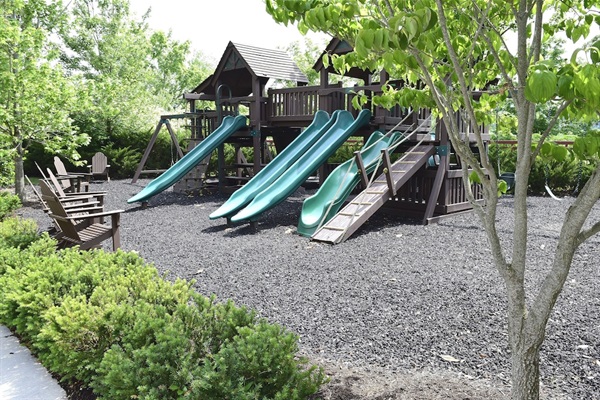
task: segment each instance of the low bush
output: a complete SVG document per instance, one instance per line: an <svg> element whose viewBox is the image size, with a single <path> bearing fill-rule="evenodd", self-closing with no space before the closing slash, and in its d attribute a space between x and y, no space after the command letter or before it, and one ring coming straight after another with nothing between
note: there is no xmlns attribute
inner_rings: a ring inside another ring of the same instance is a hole
<svg viewBox="0 0 600 400"><path fill-rule="evenodd" d="M19 198L15 195L5 191L0 191L0 221L1 221L12 215L16 209L18 209L21 205Z"/></svg>
<svg viewBox="0 0 600 400"><path fill-rule="evenodd" d="M0 220L0 247L23 249L28 246L33 242L38 239L38 228L35 221L18 217L9 217L3 220Z"/></svg>
<svg viewBox="0 0 600 400"><path fill-rule="evenodd" d="M316 392L325 379L322 369L307 365L307 359L296 357L298 336L256 317L255 313L230 301L222 302L195 293L190 282L179 280L170 283L136 254L122 252L106 253L100 249L82 253L75 248L56 251L56 242L45 233L39 239L20 249L7 242L0 243L0 261L4 267L0 271L0 321L15 330L32 348L43 364L66 380L77 380L92 388L99 398L114 399L146 398L151 399L221 399L225 398L254 399L303 399Z"/></svg>
<svg viewBox="0 0 600 400"><path fill-rule="evenodd" d="M575 193L577 189L581 189L590 176L592 168L589 162L581 162L575 159L572 153L569 151L565 160L559 161L549 158L538 157L533 164L529 181L529 192L534 195L546 195L545 187L546 181L553 192L557 194L567 195ZM503 146L499 149L497 143L493 142L490 145L489 154L491 165L500 170L495 173L515 172L516 166L516 148L512 148L507 146Z"/></svg>

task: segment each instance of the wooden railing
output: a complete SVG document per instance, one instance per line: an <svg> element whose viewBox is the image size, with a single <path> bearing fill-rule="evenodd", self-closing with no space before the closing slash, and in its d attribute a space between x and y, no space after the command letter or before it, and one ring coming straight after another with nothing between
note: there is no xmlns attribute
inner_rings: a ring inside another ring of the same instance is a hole
<svg viewBox="0 0 600 400"><path fill-rule="evenodd" d="M366 93L368 98L382 93L381 84L375 84L366 86L357 86L345 88L340 85L324 88L317 86L310 86L276 89L270 89L266 107L266 119L271 123L282 125L286 123L307 123L312 120L314 113L318 110L324 110L331 114L336 110L346 110L356 117L360 110L355 109L352 102L357 93ZM426 109L415 110L397 106L388 110L375 106L370 100L362 107L370 110L377 124L393 124L410 115L413 116L406 121L405 125L418 124L429 117L430 111Z"/></svg>
<svg viewBox="0 0 600 400"><path fill-rule="evenodd" d="M267 104L268 111L267 115L267 119L272 122L281 122L305 120L312 120L314 115L319 109L319 94L318 96L319 87L315 86L300 87L277 89L270 89Z"/></svg>

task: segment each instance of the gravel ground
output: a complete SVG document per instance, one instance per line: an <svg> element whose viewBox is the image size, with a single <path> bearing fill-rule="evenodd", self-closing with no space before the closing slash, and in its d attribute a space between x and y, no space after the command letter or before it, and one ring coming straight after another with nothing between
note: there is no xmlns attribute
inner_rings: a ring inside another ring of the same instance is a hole
<svg viewBox="0 0 600 400"><path fill-rule="evenodd" d="M154 197L146 210L125 201L149 181L142 180L135 184L119 181L92 184L92 190L108 190L106 209L126 209L122 217L121 241L123 250L134 250L171 278L195 279L198 292L232 299L257 310L259 314L300 334L301 352L325 366L333 381L321 393L327 399L471 399L504 398L508 391L510 371L505 318L506 301L503 283L492 265L484 234L474 214L460 215L430 226L420 226L417 221L377 214L345 243L334 246L312 242L294 233L302 201L311 191L300 190L285 202L265 214L254 231L248 224L228 228L224 220L210 221L207 216L226 200L222 195L188 196L168 191ZM541 361L543 397L554 399L600 399L600 238L598 234L582 246L575 256L571 273L549 323ZM529 204L531 218L527 286L533 292L548 268L564 214L572 199L557 201L546 198L531 198ZM512 197L501 198L498 211L499 229L505 243L510 244ZM49 219L36 206L23 208L24 216L37 219L42 227L49 226ZM596 204L591 220L600 220L600 204Z"/></svg>

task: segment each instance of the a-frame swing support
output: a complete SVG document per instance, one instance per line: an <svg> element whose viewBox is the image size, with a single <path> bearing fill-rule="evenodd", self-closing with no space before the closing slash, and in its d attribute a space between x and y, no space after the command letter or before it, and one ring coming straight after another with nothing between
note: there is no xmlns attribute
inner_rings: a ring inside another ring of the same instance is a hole
<svg viewBox="0 0 600 400"><path fill-rule="evenodd" d="M160 120L156 127L140 162L135 173L131 183L136 183L139 177L143 173L153 173L164 172L160 170L143 170L143 169L151 151L154 146L159 133L160 133L162 126L165 125L170 135L172 142L174 145L178 154L179 158L183 158L183 153L180 147L176 136L171 126L169 119L172 118L177 118L190 117L187 115L176 115L172 116L161 116Z"/></svg>

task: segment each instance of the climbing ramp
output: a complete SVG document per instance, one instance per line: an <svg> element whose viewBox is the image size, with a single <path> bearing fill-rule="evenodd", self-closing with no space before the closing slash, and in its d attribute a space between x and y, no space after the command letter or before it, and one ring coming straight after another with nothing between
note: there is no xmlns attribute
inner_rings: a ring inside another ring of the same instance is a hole
<svg viewBox="0 0 600 400"><path fill-rule="evenodd" d="M386 202L394 197L399 189L420 169L424 166L427 161L435 152L435 147L431 145L423 145L419 144L409 149L399 160L391 165L388 152L384 150L383 172L364 190L351 201L346 206L324 225L315 232L311 239L317 241L327 242L333 244L341 243L349 237L379 209Z"/></svg>

